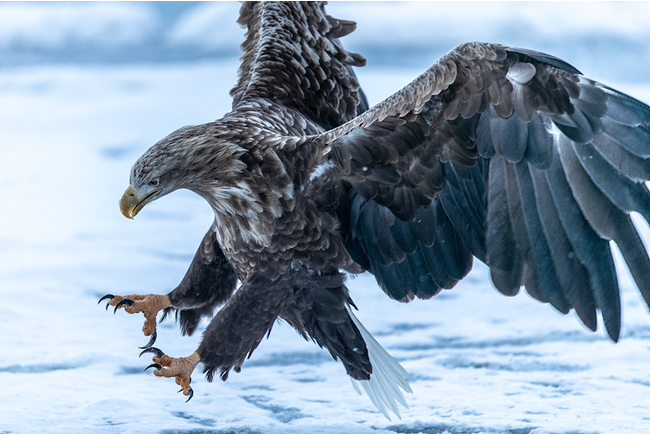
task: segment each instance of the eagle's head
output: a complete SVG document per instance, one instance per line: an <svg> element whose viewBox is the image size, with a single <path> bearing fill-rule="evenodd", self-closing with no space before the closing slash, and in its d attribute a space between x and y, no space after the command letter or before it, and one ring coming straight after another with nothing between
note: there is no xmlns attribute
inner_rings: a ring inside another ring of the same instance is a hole
<svg viewBox="0 0 650 434"><path fill-rule="evenodd" d="M215 190L230 188L238 182L247 165L240 159L247 151L224 137L222 128L216 123L204 124L204 125L183 127L161 140L146 151L133 165L130 176L130 185L120 200L120 209L127 218L132 218L148 203L181 188L189 189L205 197L213 195Z"/></svg>

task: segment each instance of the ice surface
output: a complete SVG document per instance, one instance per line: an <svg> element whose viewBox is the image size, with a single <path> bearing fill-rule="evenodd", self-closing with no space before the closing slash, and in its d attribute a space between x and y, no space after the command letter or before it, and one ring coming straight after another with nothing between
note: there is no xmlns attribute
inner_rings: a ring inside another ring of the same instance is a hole
<svg viewBox="0 0 650 434"><path fill-rule="evenodd" d="M196 196L179 191L146 207L133 222L120 215L118 201L127 184L130 165L146 148L178 127L209 121L227 112L238 63L232 60L188 64L100 66L36 66L0 70L0 370L0 433L451 433L650 433L650 315L625 271L621 278L624 322L620 343L613 345L601 330L591 334L572 313L565 316L523 294L510 298L499 295L490 284L486 268L480 264L457 287L430 300L401 304L386 298L370 275L348 280L361 322L410 373L413 394L405 396L410 409L401 411L402 420L390 422L363 396L356 395L341 365L312 343L303 341L287 324L277 324L239 374L233 373L227 382L208 383L198 371L193 377L194 399L186 404L173 381L142 372L150 359L136 357L147 339L141 334L142 316L106 312L96 301L106 293L164 293L178 284L213 216L208 206ZM373 70L372 65L358 72L372 104L414 79L421 69ZM173 320L161 324L156 345L172 356L186 356L196 349L201 336L182 337ZM650 103L649 82L625 82L623 77L608 84ZM595 53L578 53L574 65L580 69ZM577 21L583 6L569 5ZM648 30L632 26L632 37Z"/></svg>

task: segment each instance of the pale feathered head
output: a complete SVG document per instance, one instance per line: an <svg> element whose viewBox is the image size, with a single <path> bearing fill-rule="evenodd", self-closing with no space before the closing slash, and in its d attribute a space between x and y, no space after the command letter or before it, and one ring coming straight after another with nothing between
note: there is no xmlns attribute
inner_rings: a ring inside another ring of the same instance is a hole
<svg viewBox="0 0 650 434"><path fill-rule="evenodd" d="M246 150L224 138L217 123L203 124L205 125L183 127L163 139L151 147L136 161L131 170L130 183L120 202L121 211L127 218L132 218L148 203L181 188L189 189L203 196L209 196L218 188L232 186L246 168L246 164L240 159Z"/></svg>

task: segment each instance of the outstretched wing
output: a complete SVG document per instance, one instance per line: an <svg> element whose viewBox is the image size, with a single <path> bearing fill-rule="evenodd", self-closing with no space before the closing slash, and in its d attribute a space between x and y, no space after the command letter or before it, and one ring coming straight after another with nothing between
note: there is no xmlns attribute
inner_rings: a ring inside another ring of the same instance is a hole
<svg viewBox="0 0 650 434"><path fill-rule="evenodd" d="M524 284L530 294L565 313L574 308L588 328L596 328L595 308L600 308L610 337L617 341L620 329L620 305L617 277L608 240L615 240L646 302L650 302L650 260L629 215L633 211L650 218L650 195L643 181L650 179L650 108L630 97L580 75L577 70L559 59L539 53L492 44L470 43L457 47L405 88L348 123L305 141L304 146L317 147L363 199L350 221L349 238L360 242L358 256L377 276L388 294L399 299L433 295L437 289L426 289L428 278L439 287L449 287L466 273L468 251L489 264L493 282L502 293L512 295ZM431 249L437 249L439 259L431 260Z"/></svg>
<svg viewBox="0 0 650 434"><path fill-rule="evenodd" d="M358 54L346 52L338 39L352 32L356 27L355 22L335 19L325 13L323 2L248 2L243 4L238 22L248 28L245 41L242 45L243 54L238 83L231 91L233 98L233 107L253 101L262 99L294 109L307 118L327 129L335 127L354 118L361 99L358 82L350 66L365 66L365 59Z"/></svg>

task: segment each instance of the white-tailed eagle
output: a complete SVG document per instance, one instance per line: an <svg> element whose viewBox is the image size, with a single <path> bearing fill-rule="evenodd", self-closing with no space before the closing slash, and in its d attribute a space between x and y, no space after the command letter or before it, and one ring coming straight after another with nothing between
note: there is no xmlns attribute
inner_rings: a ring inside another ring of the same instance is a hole
<svg viewBox="0 0 650 434"><path fill-rule="evenodd" d="M129 186L120 203L123 214L131 219L148 203L184 187L207 199L216 216L181 283L167 295L105 296L113 307L145 315L144 335L152 337L144 352L153 352L154 375L174 378L191 399L190 375L200 362L210 381L217 373L224 381L232 368L237 372L280 317L341 361L351 378L360 382L383 413L397 412L396 401L405 404L399 387L410 392L405 371L380 347L352 314L353 303L344 282L344 272L371 272L389 297L405 302L416 297L426 299L453 286L469 272L474 256L489 266L493 284L505 295L515 295L523 285L532 296L566 314L573 308L586 326L595 331L599 309L611 340L619 340L621 313L618 283L609 241L615 240L646 303L650 303L650 261L629 214L634 211L650 220L650 194L644 182L650 179L650 106L586 77L561 59L534 51L478 42L457 46L406 87L370 109L351 68L366 63L362 56L345 51L339 39L355 30L355 23L329 17L321 3L244 3L238 23L247 27L238 82L231 92L234 108L220 120L177 130L150 148L133 166ZM156 313L174 311L184 333L193 334L200 320L222 304L194 354L176 359L151 346L156 337Z"/></svg>

